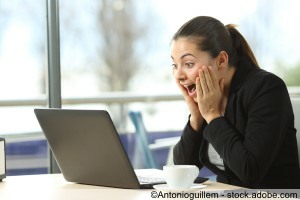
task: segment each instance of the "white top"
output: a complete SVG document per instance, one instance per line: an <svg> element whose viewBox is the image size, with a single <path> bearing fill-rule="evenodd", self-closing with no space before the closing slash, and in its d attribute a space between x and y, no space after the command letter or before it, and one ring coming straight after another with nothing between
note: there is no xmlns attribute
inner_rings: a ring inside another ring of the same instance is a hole
<svg viewBox="0 0 300 200"><path fill-rule="evenodd" d="M222 170L225 170L223 160L211 144L209 144L208 147L208 158L210 162L211 163L215 165L217 167Z"/></svg>

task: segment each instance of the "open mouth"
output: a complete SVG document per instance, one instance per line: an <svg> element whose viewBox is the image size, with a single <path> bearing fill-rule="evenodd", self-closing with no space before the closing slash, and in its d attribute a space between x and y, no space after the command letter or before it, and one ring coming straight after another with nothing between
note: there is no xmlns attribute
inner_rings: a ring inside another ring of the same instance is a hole
<svg viewBox="0 0 300 200"><path fill-rule="evenodd" d="M196 89L196 85L194 84L192 84L186 87L188 91L189 94L193 94L194 93Z"/></svg>

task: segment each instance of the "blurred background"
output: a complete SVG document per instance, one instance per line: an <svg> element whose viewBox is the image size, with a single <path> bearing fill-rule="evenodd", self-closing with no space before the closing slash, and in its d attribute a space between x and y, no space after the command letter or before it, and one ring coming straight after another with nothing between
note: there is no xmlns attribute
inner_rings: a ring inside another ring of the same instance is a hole
<svg viewBox="0 0 300 200"><path fill-rule="evenodd" d="M199 15L208 15L216 18L225 24L233 23L244 36L254 52L261 67L278 75L285 81L292 96L299 94L300 78L300 14L298 10L300 2L296 0L253 0L249 1L229 0L225 1L217 0L142 0L60 0L59 5L61 84L62 108L91 109L107 109L112 117L121 139L135 168L151 167L139 152L138 148L145 148L151 151L156 167L160 168L165 165L170 155L170 140L160 147L151 148L138 146L138 139L134 125L128 115L129 111L138 111L142 114L149 144L154 143L159 139L179 136L188 118L188 110L173 79L170 55L170 43L172 36L179 27L188 20ZM47 71L46 0L0 0L0 136L7 139L7 175L47 173L49 168L47 151L48 147L33 112L34 108L47 106Z"/></svg>

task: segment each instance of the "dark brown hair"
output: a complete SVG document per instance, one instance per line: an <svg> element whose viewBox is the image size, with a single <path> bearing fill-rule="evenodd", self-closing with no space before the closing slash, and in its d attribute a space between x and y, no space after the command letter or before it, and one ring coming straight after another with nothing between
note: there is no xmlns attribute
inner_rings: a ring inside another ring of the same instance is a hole
<svg viewBox="0 0 300 200"><path fill-rule="evenodd" d="M228 55L229 59L229 65L237 67L239 60L245 59L252 63L255 67L259 67L257 61L250 47L245 39L239 32L235 27L235 25L229 24L225 26L218 20L214 18L206 16L199 16L190 20L183 25L173 36L172 40L176 40L180 38L186 38L190 39L196 43L199 49L199 50L208 52L213 58L217 57L221 51L225 51Z"/></svg>

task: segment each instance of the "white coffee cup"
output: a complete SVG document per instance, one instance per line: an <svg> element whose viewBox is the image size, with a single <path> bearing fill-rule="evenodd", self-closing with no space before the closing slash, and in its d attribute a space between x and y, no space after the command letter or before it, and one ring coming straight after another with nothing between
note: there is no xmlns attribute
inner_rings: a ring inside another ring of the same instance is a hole
<svg viewBox="0 0 300 200"><path fill-rule="evenodd" d="M190 188L195 180L199 174L199 170L197 166L193 165L170 165L168 166L164 166L163 169L163 173L166 180L167 184L170 188Z"/></svg>

